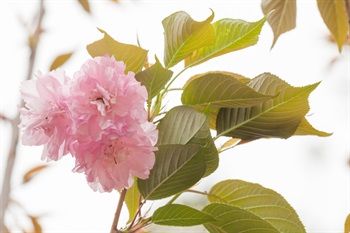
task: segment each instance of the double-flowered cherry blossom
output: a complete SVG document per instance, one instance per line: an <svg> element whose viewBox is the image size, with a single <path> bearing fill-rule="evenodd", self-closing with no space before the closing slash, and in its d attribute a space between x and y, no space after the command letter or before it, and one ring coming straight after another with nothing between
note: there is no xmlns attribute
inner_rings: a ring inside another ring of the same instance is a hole
<svg viewBox="0 0 350 233"><path fill-rule="evenodd" d="M148 96L146 88L137 81L132 72L125 73L125 64L107 56L89 59L75 75L71 81L64 73L52 72L46 75L39 75L36 80L25 81L20 89L26 105L21 111L23 133L22 140L25 145L44 145L43 159L57 160L70 152L76 160L74 171L85 173L88 182L95 191L110 191L114 189L128 188L132 185L134 176L144 179L148 178L150 171L153 167L155 160L154 154L158 133L154 124L147 121L147 113L144 106Z"/></svg>

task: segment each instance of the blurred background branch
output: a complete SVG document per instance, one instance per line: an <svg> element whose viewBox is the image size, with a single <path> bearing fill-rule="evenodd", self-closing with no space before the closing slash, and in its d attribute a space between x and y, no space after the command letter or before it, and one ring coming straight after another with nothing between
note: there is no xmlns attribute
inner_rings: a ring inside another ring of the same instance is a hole
<svg viewBox="0 0 350 233"><path fill-rule="evenodd" d="M6 120L10 122L12 127L12 132L10 149L8 155L7 162L5 168L5 172L2 184L1 197L1 210L0 214L1 220L1 232L6 232L5 222L5 218L6 210L8 206L10 200L11 186L11 180L17 152L17 148L19 136L19 130L18 126L20 123L20 115L19 113L12 119L8 118L0 113L1 120ZM30 80L32 76L34 66L36 58L37 50L42 32L43 32L42 27L43 18L45 13L44 0L40 0L37 15L33 22L33 30L31 30L28 39L28 44L30 51L29 62L26 80ZM21 100L20 108L24 106L23 100Z"/></svg>

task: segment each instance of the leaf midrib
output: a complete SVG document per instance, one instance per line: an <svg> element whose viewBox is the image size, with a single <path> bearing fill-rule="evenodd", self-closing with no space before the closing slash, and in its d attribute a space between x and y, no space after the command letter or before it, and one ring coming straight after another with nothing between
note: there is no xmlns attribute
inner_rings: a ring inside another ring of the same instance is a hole
<svg viewBox="0 0 350 233"><path fill-rule="evenodd" d="M209 56L203 57L202 59L198 60L195 62L189 65L188 67L194 66L200 63L209 59L214 55L217 53L223 52L224 51L229 47L233 45L235 43L240 40L253 31L259 26L261 25L261 21L259 24L243 36L239 37L238 39L233 42L228 44L228 45L220 48L223 48L219 50L215 50L215 52L210 53ZM211 46L215 46L215 44L213 45L209 45ZM206 47L202 48L205 49L206 49ZM263 20L262 25L264 22ZM258 20L257 22L259 22ZM248 21L247 23L249 23Z"/></svg>
<svg viewBox="0 0 350 233"><path fill-rule="evenodd" d="M222 132L217 136L223 136L240 127L254 120L262 115L271 111L289 102L303 94L310 89L314 88L313 87L313 85L310 85L309 88L305 88L305 90L301 92L297 95L296 95L289 99L278 104L273 106L273 107L268 109L253 117L248 119L247 121L243 121L243 122L239 124L234 126L229 129Z"/></svg>

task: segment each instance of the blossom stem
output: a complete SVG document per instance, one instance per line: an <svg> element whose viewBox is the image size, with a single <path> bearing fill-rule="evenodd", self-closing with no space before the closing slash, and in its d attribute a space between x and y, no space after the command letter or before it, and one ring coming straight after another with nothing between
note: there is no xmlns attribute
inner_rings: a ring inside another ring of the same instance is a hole
<svg viewBox="0 0 350 233"><path fill-rule="evenodd" d="M126 195L127 189L123 189L120 194L120 195L117 207L114 218L111 229L110 233L118 233L117 227L121 212L124 200Z"/></svg>
<svg viewBox="0 0 350 233"><path fill-rule="evenodd" d="M173 203L183 192L179 192L181 193L176 193L178 194L174 195L172 199L168 201L166 205L169 205Z"/></svg>
<svg viewBox="0 0 350 233"><path fill-rule="evenodd" d="M18 126L20 122L20 114L18 113L15 118L11 119L12 129L12 133L10 149L7 159L7 164L6 164L1 193L1 203L0 218L1 232L5 232L6 227L4 222L5 214L10 198L11 188L10 182L12 177L12 174L17 152L17 148L19 135L19 130ZM29 45L30 51L29 63L26 80L30 80L32 76L34 66L36 59L37 49L42 31L42 23L45 12L44 4L44 0L41 0L39 4L38 16L36 26L33 34L29 36L29 41L30 41ZM25 102L22 99L20 106L23 107Z"/></svg>
<svg viewBox="0 0 350 233"><path fill-rule="evenodd" d="M228 202L227 201L220 197L216 195L206 192L206 191L204 192L196 190L188 189L189 190L185 190L185 192L189 192L199 194L213 197L217 199L219 199L224 202Z"/></svg>
<svg viewBox="0 0 350 233"><path fill-rule="evenodd" d="M185 71L190 67L186 67L183 69L171 80L170 81L166 87L165 88L161 96L162 98L167 91L168 93L168 90L174 81Z"/></svg>

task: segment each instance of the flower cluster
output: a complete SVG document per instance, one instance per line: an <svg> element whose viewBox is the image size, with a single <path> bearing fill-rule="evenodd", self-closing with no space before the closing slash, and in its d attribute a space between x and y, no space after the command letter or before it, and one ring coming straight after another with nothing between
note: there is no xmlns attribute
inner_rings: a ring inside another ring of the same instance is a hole
<svg viewBox="0 0 350 233"><path fill-rule="evenodd" d="M146 88L137 81L132 72L125 73L125 66L123 62L116 61L113 57L104 56L89 60L82 66L81 70L75 73L73 79L68 78L62 70L57 70L44 75L39 73L36 80L25 81L21 87L21 93L25 103L25 107L21 109L21 127L23 131L22 141L24 145L44 145L42 160L57 160L69 153L77 160L74 171L84 173L90 186L96 191L110 191L114 189L128 188L133 184L133 175L143 179L148 178L150 171L153 167L155 160L154 154L158 133L154 124L147 121L147 113L144 105L148 95Z"/></svg>

